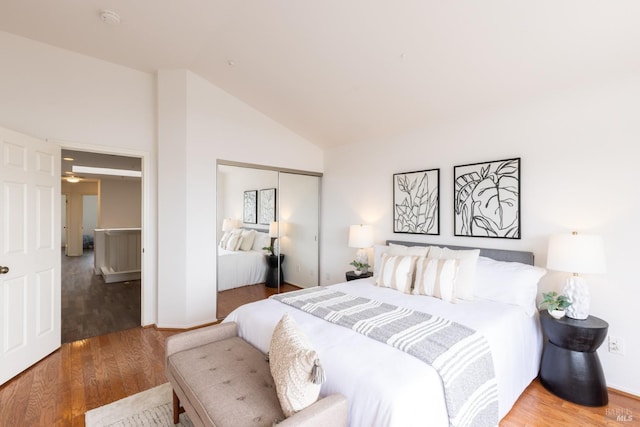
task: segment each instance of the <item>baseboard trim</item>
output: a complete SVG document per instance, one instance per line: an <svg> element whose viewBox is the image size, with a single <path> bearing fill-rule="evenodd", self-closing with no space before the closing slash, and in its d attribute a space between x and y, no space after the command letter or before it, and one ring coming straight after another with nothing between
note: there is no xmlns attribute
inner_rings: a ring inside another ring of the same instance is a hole
<svg viewBox="0 0 640 427"><path fill-rule="evenodd" d="M610 387L606 387L610 393L614 393L634 400L640 401L640 396L624 391L614 388Z"/></svg>
<svg viewBox="0 0 640 427"><path fill-rule="evenodd" d="M154 327L156 330L161 331L177 331L181 332L188 331L205 327L215 325L221 323L222 320L216 320L215 322L211 322L186 328L182 328L160 327L156 326L158 325L152 324L154 325L150 325L147 327Z"/></svg>

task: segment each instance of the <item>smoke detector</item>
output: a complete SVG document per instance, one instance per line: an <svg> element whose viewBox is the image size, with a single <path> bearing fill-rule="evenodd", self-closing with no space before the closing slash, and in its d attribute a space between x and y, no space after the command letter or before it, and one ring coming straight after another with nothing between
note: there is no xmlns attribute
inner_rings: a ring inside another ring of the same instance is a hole
<svg viewBox="0 0 640 427"><path fill-rule="evenodd" d="M120 25L121 19L119 15L115 12L110 10L104 9L103 8L100 12L100 17L102 21L103 22L110 25L116 26Z"/></svg>

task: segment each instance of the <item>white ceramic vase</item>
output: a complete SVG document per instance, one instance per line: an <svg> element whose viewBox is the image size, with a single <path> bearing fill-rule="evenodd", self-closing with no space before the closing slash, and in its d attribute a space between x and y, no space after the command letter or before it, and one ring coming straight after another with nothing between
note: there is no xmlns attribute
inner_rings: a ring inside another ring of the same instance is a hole
<svg viewBox="0 0 640 427"><path fill-rule="evenodd" d="M559 319L565 316L566 313L565 310L548 310L549 313L553 318L558 319Z"/></svg>
<svg viewBox="0 0 640 427"><path fill-rule="evenodd" d="M360 270L354 270L354 274L357 276L361 275L362 273L362 271Z"/></svg>

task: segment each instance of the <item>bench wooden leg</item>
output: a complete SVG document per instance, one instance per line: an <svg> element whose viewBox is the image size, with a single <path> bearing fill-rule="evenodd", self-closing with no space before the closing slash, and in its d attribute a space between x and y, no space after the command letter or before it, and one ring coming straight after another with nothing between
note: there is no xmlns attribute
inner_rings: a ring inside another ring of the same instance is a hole
<svg viewBox="0 0 640 427"><path fill-rule="evenodd" d="M180 407L180 403L179 399L176 394L174 390L173 393L173 419L174 425L179 423L179 416L181 412L184 412L184 409Z"/></svg>

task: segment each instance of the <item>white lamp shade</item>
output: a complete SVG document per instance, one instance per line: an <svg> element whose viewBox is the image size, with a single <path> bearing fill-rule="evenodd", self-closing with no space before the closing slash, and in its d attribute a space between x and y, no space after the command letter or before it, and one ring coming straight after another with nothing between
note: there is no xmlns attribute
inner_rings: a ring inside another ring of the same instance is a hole
<svg viewBox="0 0 640 427"><path fill-rule="evenodd" d="M222 230L223 232L227 232L233 230L233 229L238 227L237 221L233 219L229 218L224 218L222 226Z"/></svg>
<svg viewBox="0 0 640 427"><path fill-rule="evenodd" d="M269 237L276 238L278 237L278 222L276 221L274 221L270 223L269 230Z"/></svg>
<svg viewBox="0 0 640 427"><path fill-rule="evenodd" d="M364 225L360 224L360 225L350 225L348 246L355 248L367 248L373 246L373 231L372 226L368 225Z"/></svg>
<svg viewBox="0 0 640 427"><path fill-rule="evenodd" d="M549 241L547 263L547 268L555 270L574 273L593 274L604 273L606 269L603 242L601 236L582 234L566 234L560 235L552 236Z"/></svg>

